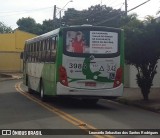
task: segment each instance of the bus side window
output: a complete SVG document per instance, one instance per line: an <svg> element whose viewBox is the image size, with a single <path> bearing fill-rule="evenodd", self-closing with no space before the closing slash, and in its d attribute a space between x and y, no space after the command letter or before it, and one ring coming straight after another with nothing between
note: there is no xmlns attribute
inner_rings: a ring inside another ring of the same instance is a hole
<svg viewBox="0 0 160 138"><path fill-rule="evenodd" d="M49 40L51 39L47 39L46 42L46 62L50 62L50 45Z"/></svg>
<svg viewBox="0 0 160 138"><path fill-rule="evenodd" d="M25 61L28 61L29 57L29 47L26 43L25 50Z"/></svg>
<svg viewBox="0 0 160 138"><path fill-rule="evenodd" d="M37 42L35 42L34 45L34 61L37 62Z"/></svg>
<svg viewBox="0 0 160 138"><path fill-rule="evenodd" d="M52 52L51 54L52 46L52 38L50 38L49 41L49 52L48 50L49 54L50 57L48 58L50 58L49 61L52 62L52 57L51 56Z"/></svg>
<svg viewBox="0 0 160 138"><path fill-rule="evenodd" d="M36 43L33 43L33 62L37 61L36 60Z"/></svg>
<svg viewBox="0 0 160 138"><path fill-rule="evenodd" d="M30 62L32 62L32 44L30 44Z"/></svg>
<svg viewBox="0 0 160 138"><path fill-rule="evenodd" d="M34 46L32 42L31 47L31 62L35 61L34 60Z"/></svg>
<svg viewBox="0 0 160 138"><path fill-rule="evenodd" d="M26 61L27 61L27 47L26 43L24 49L23 60Z"/></svg>
<svg viewBox="0 0 160 138"><path fill-rule="evenodd" d="M51 43L51 62L55 62L56 60L56 37L53 37Z"/></svg>
<svg viewBox="0 0 160 138"><path fill-rule="evenodd" d="M37 55L36 59L37 57L37 62L40 62L39 53L40 55L40 42L38 40L37 45Z"/></svg>
<svg viewBox="0 0 160 138"><path fill-rule="evenodd" d="M41 55L42 53L41 57L41 61L44 62L45 60L45 40L42 41L42 44Z"/></svg>
<svg viewBox="0 0 160 138"><path fill-rule="evenodd" d="M39 61L42 62L42 53L43 45L43 41L40 41L39 47L40 45L39 50L39 55L38 53L39 57Z"/></svg>
<svg viewBox="0 0 160 138"><path fill-rule="evenodd" d="M31 62L31 44L29 44L28 47L28 62Z"/></svg>

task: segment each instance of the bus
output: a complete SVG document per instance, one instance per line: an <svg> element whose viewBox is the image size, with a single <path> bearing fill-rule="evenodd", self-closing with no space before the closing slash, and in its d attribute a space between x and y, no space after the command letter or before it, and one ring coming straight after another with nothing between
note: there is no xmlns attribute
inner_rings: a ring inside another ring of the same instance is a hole
<svg viewBox="0 0 160 138"><path fill-rule="evenodd" d="M83 25L79 26L62 27L49 32L28 40L26 40L23 55L23 83L28 87L28 91L31 92L35 91L39 92L42 100L44 100L49 96L53 96L72 97L76 98L81 99L89 103L95 103L101 98L116 98L122 96L123 92L123 86L124 84L123 79L124 57L124 34L122 29L99 26Z"/></svg>

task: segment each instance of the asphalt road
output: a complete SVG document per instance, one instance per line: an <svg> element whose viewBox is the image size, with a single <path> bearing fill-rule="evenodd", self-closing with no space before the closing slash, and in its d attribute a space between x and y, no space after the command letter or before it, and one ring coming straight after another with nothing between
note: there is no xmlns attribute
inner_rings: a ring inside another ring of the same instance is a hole
<svg viewBox="0 0 160 138"><path fill-rule="evenodd" d="M15 89L15 86L18 82L18 80L12 80L8 81L4 81L0 82L0 129L82 129L82 130L86 127L90 128L105 129L160 129L160 114L130 106L125 105L111 101L107 100L101 100L95 105L85 105L82 101L73 99L68 99L50 98L47 103L41 102L38 95L34 94L31 95L27 93L27 95L19 92ZM117 137L136 138L147 138L158 137L160 136L138 135L109 135L108 137L113 138ZM72 137L95 137L99 138L104 136L102 135L97 136L89 135L81 135L77 136L61 135L57 136L54 135L50 136L42 136L45 137L65 137L63 138ZM24 85L19 86L25 91L26 91Z"/></svg>

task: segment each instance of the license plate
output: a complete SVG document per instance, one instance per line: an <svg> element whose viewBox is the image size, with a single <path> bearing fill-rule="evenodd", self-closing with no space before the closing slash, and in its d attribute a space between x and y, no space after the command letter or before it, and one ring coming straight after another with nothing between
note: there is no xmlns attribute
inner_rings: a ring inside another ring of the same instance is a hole
<svg viewBox="0 0 160 138"><path fill-rule="evenodd" d="M95 87L96 86L96 82L85 82L85 86Z"/></svg>

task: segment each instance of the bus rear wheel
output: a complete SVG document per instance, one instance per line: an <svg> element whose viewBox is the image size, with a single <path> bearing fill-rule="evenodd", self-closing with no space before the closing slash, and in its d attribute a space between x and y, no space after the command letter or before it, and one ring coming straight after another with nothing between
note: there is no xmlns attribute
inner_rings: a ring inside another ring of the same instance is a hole
<svg viewBox="0 0 160 138"><path fill-rule="evenodd" d="M28 93L33 94L34 90L30 88L28 88Z"/></svg>
<svg viewBox="0 0 160 138"><path fill-rule="evenodd" d="M46 101L46 96L44 94L44 88L42 83L41 82L40 89L40 97L42 101Z"/></svg>

